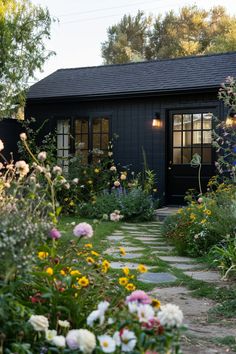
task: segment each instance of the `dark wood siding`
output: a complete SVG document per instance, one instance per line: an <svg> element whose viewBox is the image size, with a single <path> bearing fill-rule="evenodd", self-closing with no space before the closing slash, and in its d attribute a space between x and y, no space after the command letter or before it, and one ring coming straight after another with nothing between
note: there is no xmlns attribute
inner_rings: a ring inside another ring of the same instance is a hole
<svg viewBox="0 0 236 354"><path fill-rule="evenodd" d="M205 107L214 106L219 114L223 115L223 110L222 106L217 99L217 92L212 93L203 93L165 96L130 98L90 101L74 101L70 102L64 101L53 102L41 101L36 103L28 101L26 112L27 116L32 116L36 118L38 126L47 118L49 123L45 125L43 134L56 128L56 116L62 116L66 117L75 116L81 116L92 117L102 115L112 116L111 128L113 134L116 133L119 137L115 144L114 155L116 161L123 165L132 165L132 169L136 171L141 170L143 163L142 146L146 154L149 168L156 172L160 196L165 195L166 181L166 149L168 149L166 141L166 120L169 110L174 109L182 109L192 107ZM157 128L152 127L152 122L155 112L161 112L162 128Z"/></svg>

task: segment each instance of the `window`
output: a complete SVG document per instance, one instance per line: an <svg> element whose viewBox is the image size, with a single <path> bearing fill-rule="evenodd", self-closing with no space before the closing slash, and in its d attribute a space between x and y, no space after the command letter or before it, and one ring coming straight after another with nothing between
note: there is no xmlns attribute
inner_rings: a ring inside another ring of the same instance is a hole
<svg viewBox="0 0 236 354"><path fill-rule="evenodd" d="M96 117L91 119L84 117L75 117L71 119L61 119L57 121L57 150L58 162L64 167L68 167L68 160L69 152L76 152L80 151L82 154L84 162L88 162L89 156L89 152L95 149L102 150L105 154L108 150L109 136L110 132L109 125L109 118L105 117ZM71 135L71 143L71 147L68 140ZM71 125L68 123L71 122Z"/></svg>
<svg viewBox="0 0 236 354"><path fill-rule="evenodd" d="M68 162L70 146L70 130L69 119L65 119L61 120L57 120L57 156L58 164L62 166L65 172L66 171L68 170Z"/></svg>
<svg viewBox="0 0 236 354"><path fill-rule="evenodd" d="M201 156L203 164L211 164L212 160L211 154L212 154L211 144L212 142L212 113L203 113L198 113L176 114L172 114L172 132L173 164L189 164L194 154L197 153Z"/></svg>

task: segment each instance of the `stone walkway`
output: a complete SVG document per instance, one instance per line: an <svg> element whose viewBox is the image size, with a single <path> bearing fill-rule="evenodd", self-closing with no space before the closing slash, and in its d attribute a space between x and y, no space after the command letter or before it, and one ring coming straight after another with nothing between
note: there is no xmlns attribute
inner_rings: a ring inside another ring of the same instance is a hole
<svg viewBox="0 0 236 354"><path fill-rule="evenodd" d="M226 286L221 280L218 272L208 270L206 264L200 263L196 259L177 256L174 247L170 246L163 237L160 230L161 222L156 222L133 224L126 223L122 224L121 228L108 237L110 247L104 252L111 257L111 266L115 269L119 269L125 266L135 269L141 263L147 266L148 271L142 274L138 277L140 290L143 285L151 287L149 293L159 299L163 304L170 302L177 304L183 310L185 322L188 326L188 330L182 340L182 345L184 354L211 354L236 353L225 345L214 344L216 339L221 340L229 336L236 337L236 321L229 321L223 326L219 323L209 323L208 318L208 311L213 307L217 305L214 301L206 298L198 298L191 296L191 291L187 287L183 285L185 278L188 281L195 280L199 281L199 287L205 283L219 287ZM119 248L123 246L126 252L126 256L120 256Z"/></svg>

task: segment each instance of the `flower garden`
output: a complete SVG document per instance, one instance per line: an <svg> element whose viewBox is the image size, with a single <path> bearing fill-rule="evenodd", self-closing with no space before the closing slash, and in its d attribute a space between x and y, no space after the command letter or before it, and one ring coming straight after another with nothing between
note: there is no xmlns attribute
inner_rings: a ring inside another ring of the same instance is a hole
<svg viewBox="0 0 236 354"><path fill-rule="evenodd" d="M152 222L158 204L156 200L157 187L154 173L146 167L143 173L134 173L130 167L123 167L115 164L112 151L113 141L109 145L107 155L97 150L91 152L91 164L84 164L81 151L71 159L67 173L63 173L62 168L56 164L53 152L33 146L29 133L20 134L20 149L26 158L15 162L6 160L4 156L4 142L0 141L0 253L1 259L0 282L0 353L17 353L21 354L42 353L112 353L181 354L180 337L185 330L183 313L179 307L172 303L161 304L159 297L143 291L151 289L147 286L140 290L141 283L139 277L148 270L143 261L134 268L125 265L117 270L112 268L110 256L105 252L107 243L106 236L119 229L123 222ZM162 227L163 237L183 256L200 257L222 272L223 279L234 279L236 268L236 243L235 239L236 211L236 137L235 126L220 121L214 134L214 144L220 156L216 164L219 173L210 180L205 194L190 191L186 198L187 205L166 219ZM231 108L235 108L236 82L230 77L220 92L220 96ZM200 168L202 159L195 155L193 163L195 167ZM119 249L119 258L126 257L126 249L122 245ZM160 261L159 267L165 267Z"/></svg>

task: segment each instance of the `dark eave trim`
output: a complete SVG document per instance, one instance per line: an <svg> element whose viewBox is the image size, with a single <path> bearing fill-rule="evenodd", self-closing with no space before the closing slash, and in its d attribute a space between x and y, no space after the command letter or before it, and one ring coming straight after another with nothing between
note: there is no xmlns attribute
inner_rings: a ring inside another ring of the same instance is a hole
<svg viewBox="0 0 236 354"><path fill-rule="evenodd" d="M173 90L171 89L163 91L152 90L152 91L129 92L125 93L123 92L119 93L101 94L92 95L66 96L47 97L33 98L27 98L27 103L35 103L43 101L46 102L54 102L58 101L62 102L83 101L94 101L105 100L129 98L134 98L159 96L180 95L185 94L183 95L198 93L212 92L216 92L220 89L220 85L218 86L209 86L196 88L178 89Z"/></svg>

